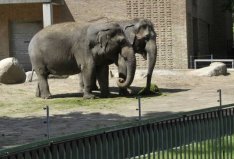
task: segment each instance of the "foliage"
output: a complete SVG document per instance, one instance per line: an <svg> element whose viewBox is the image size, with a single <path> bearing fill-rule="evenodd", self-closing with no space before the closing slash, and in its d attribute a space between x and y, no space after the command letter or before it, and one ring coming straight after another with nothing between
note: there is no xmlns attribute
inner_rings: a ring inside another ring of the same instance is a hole
<svg viewBox="0 0 234 159"><path fill-rule="evenodd" d="M150 90L149 90L145 87L138 92L138 95L161 95L161 93L157 85L155 84L151 84L150 86Z"/></svg>

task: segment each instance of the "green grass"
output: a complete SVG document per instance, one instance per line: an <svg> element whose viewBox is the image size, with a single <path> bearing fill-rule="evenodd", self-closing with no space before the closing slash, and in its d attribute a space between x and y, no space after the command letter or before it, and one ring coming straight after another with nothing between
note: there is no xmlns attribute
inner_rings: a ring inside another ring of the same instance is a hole
<svg viewBox="0 0 234 159"><path fill-rule="evenodd" d="M3 110L0 112L0 116L10 115L9 114L9 113L13 114L13 113L29 115L30 113L33 117L35 112L36 113L40 113L41 112L43 107L47 105L50 106L51 110L61 111L64 110L76 110L74 109L84 108L88 110L91 109L93 110L98 109L112 109L116 106L117 106L121 104L134 102L137 99L133 98L128 98L122 97L98 99L86 100L81 97L60 98L50 99L46 99L48 100L33 97L21 100L17 100L17 101L13 99L8 101L0 101L0 108Z"/></svg>
<svg viewBox="0 0 234 159"><path fill-rule="evenodd" d="M234 158L234 136L226 136L221 139L213 140L207 140L202 142L196 143L194 143L187 145L175 148L168 150L152 153L150 155L150 159L189 159L187 158L196 159L209 159L207 158L214 159L218 159L225 158L230 159ZM140 159L144 159L144 157L144 156L141 156ZM148 155L145 156L148 159Z"/></svg>

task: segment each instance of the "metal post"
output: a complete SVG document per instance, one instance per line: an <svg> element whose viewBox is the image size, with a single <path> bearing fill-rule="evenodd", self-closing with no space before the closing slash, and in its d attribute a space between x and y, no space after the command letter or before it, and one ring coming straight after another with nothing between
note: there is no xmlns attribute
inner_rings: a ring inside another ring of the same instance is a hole
<svg viewBox="0 0 234 159"><path fill-rule="evenodd" d="M43 122L46 124L47 124L47 134L44 135L47 136L49 139L50 137L50 119L49 110L49 106L47 106L42 109L46 110L46 114L47 116L46 121Z"/></svg>
<svg viewBox="0 0 234 159"><path fill-rule="evenodd" d="M219 100L216 101L219 102L221 108L222 104L222 92L220 88L219 90L216 91L219 93Z"/></svg>
<svg viewBox="0 0 234 159"><path fill-rule="evenodd" d="M141 121L141 97L139 96L137 97L138 101L138 109L135 110L138 110L139 114L139 121Z"/></svg>
<svg viewBox="0 0 234 159"><path fill-rule="evenodd" d="M220 105L220 109L218 111L218 115L219 125L218 123L219 127L219 137L218 135L219 139L218 142L219 140L219 158L221 159L222 157L223 152L221 146L222 148L222 106L221 108L222 104L222 92L220 88L219 90L216 91L219 93L219 100L218 101Z"/></svg>

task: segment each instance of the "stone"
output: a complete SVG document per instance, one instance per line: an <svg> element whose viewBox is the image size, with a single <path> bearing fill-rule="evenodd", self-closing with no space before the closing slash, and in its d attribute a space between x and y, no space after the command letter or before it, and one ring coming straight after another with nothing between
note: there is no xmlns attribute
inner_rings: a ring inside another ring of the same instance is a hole
<svg viewBox="0 0 234 159"><path fill-rule="evenodd" d="M223 75L227 75L227 68L225 64L221 62L214 62L210 64L210 66L198 69L190 72L191 75L200 76L207 76L209 77Z"/></svg>
<svg viewBox="0 0 234 159"><path fill-rule="evenodd" d="M19 63L17 59L13 57L14 58L7 58L0 61L0 83L9 84L14 84L21 83L25 82L26 76L25 72L21 65Z"/></svg>

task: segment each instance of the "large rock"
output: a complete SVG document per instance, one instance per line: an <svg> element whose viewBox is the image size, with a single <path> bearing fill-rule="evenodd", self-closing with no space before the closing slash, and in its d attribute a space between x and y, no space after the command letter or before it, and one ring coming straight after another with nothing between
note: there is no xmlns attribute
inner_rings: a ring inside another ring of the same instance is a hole
<svg viewBox="0 0 234 159"><path fill-rule="evenodd" d="M195 70L189 73L192 75L199 76L209 76L209 77L213 76L226 75L227 73L227 68L225 64L220 62L214 62L210 64L210 66Z"/></svg>
<svg viewBox="0 0 234 159"><path fill-rule="evenodd" d="M0 83L9 84L23 83L25 81L26 77L24 70L21 66L16 58L7 58L0 61Z"/></svg>

